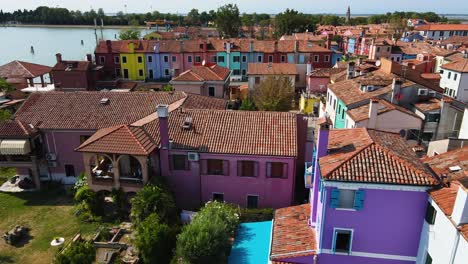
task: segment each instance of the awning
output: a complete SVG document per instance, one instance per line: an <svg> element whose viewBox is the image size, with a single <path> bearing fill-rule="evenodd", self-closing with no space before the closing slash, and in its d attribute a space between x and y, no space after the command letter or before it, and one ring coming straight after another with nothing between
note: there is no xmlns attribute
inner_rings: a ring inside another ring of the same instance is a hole
<svg viewBox="0 0 468 264"><path fill-rule="evenodd" d="M2 140L0 144L0 154L5 155L24 155L30 153L31 149L30 150L30 145L28 140Z"/></svg>

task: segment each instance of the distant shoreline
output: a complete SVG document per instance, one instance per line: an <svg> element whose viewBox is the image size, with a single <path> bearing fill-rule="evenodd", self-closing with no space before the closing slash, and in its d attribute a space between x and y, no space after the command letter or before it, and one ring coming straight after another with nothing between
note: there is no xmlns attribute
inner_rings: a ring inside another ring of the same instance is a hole
<svg viewBox="0 0 468 264"><path fill-rule="evenodd" d="M78 28L93 29L96 27L93 25L60 25L40 24L0 24L1 27L16 27L37 28ZM107 29L126 29L133 28L144 29L148 29L148 27L144 26L135 26L115 25L106 25L102 28ZM96 28L100 29L100 25Z"/></svg>

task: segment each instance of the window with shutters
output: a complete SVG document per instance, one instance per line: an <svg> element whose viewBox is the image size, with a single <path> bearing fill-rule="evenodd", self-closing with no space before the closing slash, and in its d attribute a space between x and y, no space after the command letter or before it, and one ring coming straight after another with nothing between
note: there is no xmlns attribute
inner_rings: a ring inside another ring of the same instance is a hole
<svg viewBox="0 0 468 264"><path fill-rule="evenodd" d="M254 161L238 161L238 176L245 177L257 177L258 169L258 163Z"/></svg>
<svg viewBox="0 0 468 264"><path fill-rule="evenodd" d="M188 63L192 63L192 56L188 56L187 59Z"/></svg>
<svg viewBox="0 0 468 264"><path fill-rule="evenodd" d="M358 190L342 189L334 188L331 190L330 201L330 208L349 210L349 209L360 210L364 209L365 191L363 190Z"/></svg>
<svg viewBox="0 0 468 264"><path fill-rule="evenodd" d="M433 225L435 222L437 212L430 202L429 201L427 205L425 219L428 224Z"/></svg>
<svg viewBox="0 0 468 264"><path fill-rule="evenodd" d="M137 57L138 63L142 63L143 62L143 58L140 56Z"/></svg>
<svg viewBox="0 0 468 264"><path fill-rule="evenodd" d="M199 55L195 56L195 61L196 63L200 63L201 61L201 56L197 56Z"/></svg>
<svg viewBox="0 0 468 264"><path fill-rule="evenodd" d="M203 161L202 160L203 164L201 165L207 168L205 169L204 167L204 174L213 175L225 175L225 176L229 175L229 161L216 159L208 159Z"/></svg>
<svg viewBox="0 0 468 264"><path fill-rule="evenodd" d="M169 63L169 56L165 55L164 57L163 55L163 61L167 63L168 61Z"/></svg>
<svg viewBox="0 0 468 264"><path fill-rule="evenodd" d="M339 229L335 228L334 230L333 245L333 252L344 253L350 253L351 251L353 232L353 230L347 229Z"/></svg>
<svg viewBox="0 0 468 264"><path fill-rule="evenodd" d="M220 63L224 63L225 61L224 56L218 56L217 58L217 62Z"/></svg>
<svg viewBox="0 0 468 264"><path fill-rule="evenodd" d="M267 165L267 177L274 178L287 178L287 164L279 162L268 162Z"/></svg>
<svg viewBox="0 0 468 264"><path fill-rule="evenodd" d="M182 171L189 170L189 165L188 160L186 155L172 155L172 169L178 171Z"/></svg>
<svg viewBox="0 0 468 264"><path fill-rule="evenodd" d="M242 56L242 61L243 63L247 62L247 56L245 55Z"/></svg>

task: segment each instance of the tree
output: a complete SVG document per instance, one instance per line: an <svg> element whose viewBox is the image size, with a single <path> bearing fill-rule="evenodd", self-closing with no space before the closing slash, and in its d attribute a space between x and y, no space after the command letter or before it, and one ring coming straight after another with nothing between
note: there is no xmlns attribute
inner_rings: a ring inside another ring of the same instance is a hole
<svg viewBox="0 0 468 264"><path fill-rule="evenodd" d="M121 30L119 34L119 39L124 40L136 40L140 39L141 35L141 32L137 29L127 29L125 30Z"/></svg>
<svg viewBox="0 0 468 264"><path fill-rule="evenodd" d="M216 15L216 24L218 29L222 34L224 36L229 38L234 37L238 37L239 33L239 28L241 27L241 23L239 11L237 5L228 4L218 8Z"/></svg>
<svg viewBox="0 0 468 264"><path fill-rule="evenodd" d="M10 111L6 109L0 109L0 122L6 121L11 119L12 114L11 111Z"/></svg>
<svg viewBox="0 0 468 264"><path fill-rule="evenodd" d="M69 247L67 247L64 251L57 253L57 254L54 260L54 264L70 264L89 263L93 263L95 260L96 251L94 247L91 242L79 240L78 241L71 243Z"/></svg>
<svg viewBox="0 0 468 264"><path fill-rule="evenodd" d="M147 217L155 212L159 217L161 223L172 224L178 221L178 217L177 210L174 199L170 193L162 188L156 185L147 185L141 189L131 201L132 206L131 211L131 217L133 221L136 225L143 221Z"/></svg>
<svg viewBox="0 0 468 264"><path fill-rule="evenodd" d="M12 85L5 80L6 79L0 78L0 91L3 92L8 93L6 92L11 92L13 89Z"/></svg>
<svg viewBox="0 0 468 264"><path fill-rule="evenodd" d="M157 214L153 213L148 216L137 228L135 244L139 251L144 263L169 263L172 256L172 251L175 246L175 234L171 228L168 225L161 223Z"/></svg>
<svg viewBox="0 0 468 264"><path fill-rule="evenodd" d="M199 25L200 23L200 15L198 9L193 9L187 14L186 19L186 20L189 25Z"/></svg>
<svg viewBox="0 0 468 264"><path fill-rule="evenodd" d="M239 108L239 110L250 111L255 111L256 109L254 102L251 97L252 96L247 96L242 102Z"/></svg>
<svg viewBox="0 0 468 264"><path fill-rule="evenodd" d="M218 202L209 202L197 214L190 225L185 226L177 238L176 255L180 261L194 264L203 263L225 263L231 247L229 238L233 235L239 223L239 213L233 206Z"/></svg>
<svg viewBox="0 0 468 264"><path fill-rule="evenodd" d="M254 100L255 104L260 110L265 111L288 111L291 109L294 93L294 88L291 82L288 77L268 77L258 86L254 92Z"/></svg>

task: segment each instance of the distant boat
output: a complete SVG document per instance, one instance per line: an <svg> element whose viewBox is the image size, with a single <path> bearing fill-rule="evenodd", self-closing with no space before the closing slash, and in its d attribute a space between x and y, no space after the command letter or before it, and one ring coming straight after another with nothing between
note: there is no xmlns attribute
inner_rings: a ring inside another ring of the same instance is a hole
<svg viewBox="0 0 468 264"><path fill-rule="evenodd" d="M31 46L30 51L33 55L35 53L34 48L35 47Z"/></svg>
<svg viewBox="0 0 468 264"><path fill-rule="evenodd" d="M84 45L84 41L82 39L81 41L81 45Z"/></svg>

